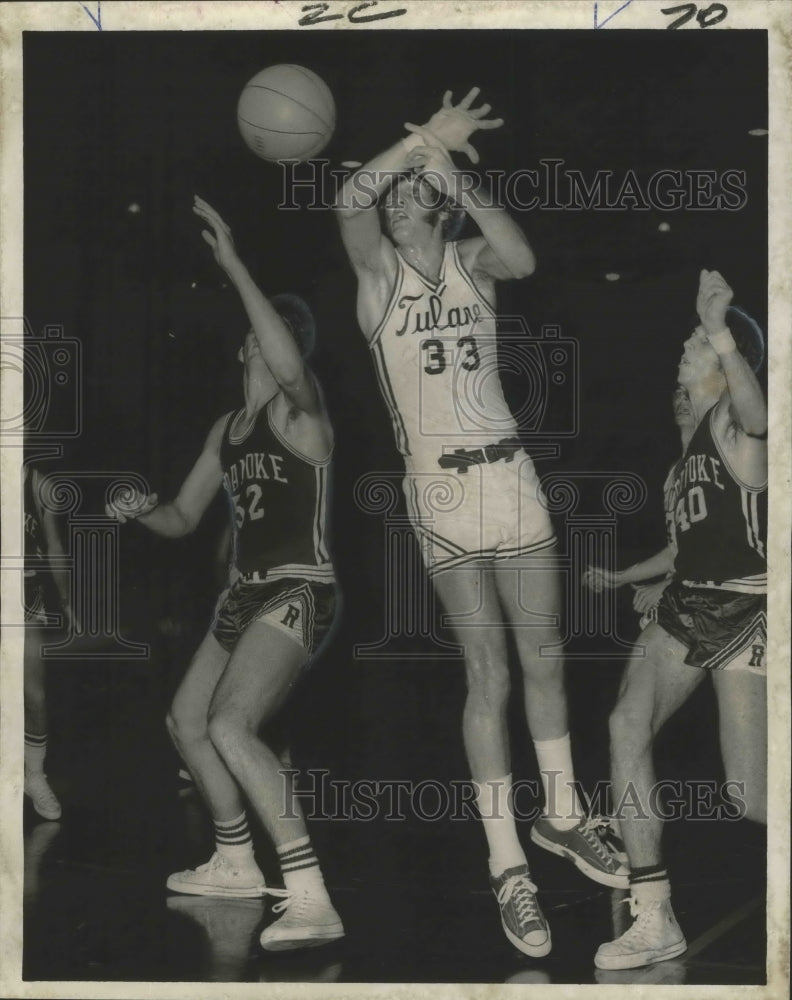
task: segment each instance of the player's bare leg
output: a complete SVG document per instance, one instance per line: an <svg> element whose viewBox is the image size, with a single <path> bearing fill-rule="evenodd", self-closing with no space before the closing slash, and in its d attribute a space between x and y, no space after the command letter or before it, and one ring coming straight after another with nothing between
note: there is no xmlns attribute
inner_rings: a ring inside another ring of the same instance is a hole
<svg viewBox="0 0 792 1000"><path fill-rule="evenodd" d="M24 655L24 730L25 736L24 759L24 792L30 800L36 813L46 820L57 820L61 815L61 806L47 779L44 769L47 741L47 722L45 666L40 652L45 639L45 632L33 623L25 626Z"/></svg>
<svg viewBox="0 0 792 1000"><path fill-rule="evenodd" d="M652 754L654 738L665 723L687 699L705 677L704 671L684 664L687 648L653 622L643 631L623 678L618 702L610 718L613 796L618 810L620 803L628 803L619 814L621 832L630 861L631 912L637 919L621 937L600 947L595 957L595 965L605 969L631 968L674 957L685 951L686 943L670 905L670 885L661 854L662 819L650 808L650 792L656 780ZM639 815L630 803L639 803Z"/></svg>
<svg viewBox="0 0 792 1000"><path fill-rule="evenodd" d="M560 578L553 552L546 550L538 554L511 558L496 563L497 590L517 649L521 667L526 716L536 752L545 796L545 811L531 829L531 839L540 846L573 862L584 874L598 882L613 887L627 887L627 869L610 849L600 830L606 823L599 817L586 818L575 788L559 631L560 601Z"/></svg>
<svg viewBox="0 0 792 1000"><path fill-rule="evenodd" d="M738 784L735 796L745 804L745 817L759 823L767 824L767 689L766 676L745 671L712 671L712 676L718 703L721 751L727 780Z"/></svg>
<svg viewBox="0 0 792 1000"><path fill-rule="evenodd" d="M217 848L211 859L197 868L175 873L167 879L167 887L173 891L201 895L241 897L260 896L266 890L264 878L254 859L252 841L239 787L211 741L208 725L209 706L216 688L230 657L210 632L200 645L174 698L167 720L167 728L213 818Z"/></svg>
<svg viewBox="0 0 792 1000"><path fill-rule="evenodd" d="M231 654L222 648L213 634L208 633L199 647L174 697L166 722L168 732L189 770L214 819L221 822L233 820L243 810L243 804L238 786L211 741L208 726L208 714L213 695Z"/></svg>
<svg viewBox="0 0 792 1000"><path fill-rule="evenodd" d="M519 840L510 802L511 784L509 739L507 728L507 707L510 685L503 620L493 568L482 564L470 564L465 567L448 570L435 575L433 582L457 641L464 647L467 695L463 717L463 737L469 765L477 791L477 802L489 848L490 881L499 903L503 928L510 941L522 952L537 957L547 954L551 946L550 931L538 905L525 854Z"/></svg>
<svg viewBox="0 0 792 1000"><path fill-rule="evenodd" d="M305 648L288 635L264 622L253 622L241 636L215 693L209 711L209 730L213 743L238 782L270 836L277 850L288 897L275 910L285 910L283 916L263 931L260 944L268 950L281 950L321 944L343 936L343 925L329 898L294 791L292 776L285 773L281 759L258 737L259 730L283 705L308 658Z"/></svg>

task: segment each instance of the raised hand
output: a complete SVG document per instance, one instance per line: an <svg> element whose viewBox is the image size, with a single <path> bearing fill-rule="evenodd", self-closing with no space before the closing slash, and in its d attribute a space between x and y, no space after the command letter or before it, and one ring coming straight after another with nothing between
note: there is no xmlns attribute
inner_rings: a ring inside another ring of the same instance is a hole
<svg viewBox="0 0 792 1000"><path fill-rule="evenodd" d="M429 144L415 147L407 157L407 165L415 170L418 175L427 182L444 196L453 195L454 185L454 180L453 176L455 168L453 162L448 154L443 148Z"/></svg>
<svg viewBox="0 0 792 1000"><path fill-rule="evenodd" d="M452 105L452 91L445 92L441 109L436 112L424 126L406 122L405 127L408 131L420 134L426 143L430 135L432 140L429 144L438 144L450 151L465 153L474 164L479 163L479 155L468 140L475 131L495 129L503 125L503 118L486 118L492 107L488 104L484 104L477 108L471 106L480 93L480 88L474 86L457 105Z"/></svg>
<svg viewBox="0 0 792 1000"><path fill-rule="evenodd" d="M595 593L600 593L604 590L620 587L619 572L599 567L589 567L583 575L582 580L583 585L587 587Z"/></svg>
<svg viewBox="0 0 792 1000"><path fill-rule="evenodd" d="M212 249L215 260L223 269L227 271L239 262L230 228L216 211L204 200L196 195L194 199L193 212L203 220L211 227L211 231L206 229L202 231L202 237Z"/></svg>
<svg viewBox="0 0 792 1000"><path fill-rule="evenodd" d="M115 498L113 502L105 504L105 512L107 516L123 524L149 513L158 505L158 497L157 493L145 494L138 490L130 489Z"/></svg>
<svg viewBox="0 0 792 1000"><path fill-rule="evenodd" d="M727 328L726 319L726 313L733 297L733 291L719 272L703 270L700 273L700 281L697 299L697 311L704 331L714 348L719 349L713 339Z"/></svg>

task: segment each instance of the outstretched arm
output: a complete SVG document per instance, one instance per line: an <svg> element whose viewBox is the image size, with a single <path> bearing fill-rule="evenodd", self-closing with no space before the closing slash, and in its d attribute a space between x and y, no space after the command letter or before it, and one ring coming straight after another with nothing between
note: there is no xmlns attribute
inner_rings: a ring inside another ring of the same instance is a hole
<svg viewBox="0 0 792 1000"><path fill-rule="evenodd" d="M672 545L667 546L646 559L620 571L615 571L597 567L589 567L583 577L583 583L595 592L599 593L605 589L617 588L624 585L638 583L665 575L673 570L675 559L675 551Z"/></svg>
<svg viewBox="0 0 792 1000"><path fill-rule="evenodd" d="M216 261L222 267L239 293L253 329L263 358L279 386L296 409L313 414L321 412L322 404L316 385L302 358L296 341L281 317L258 287L236 252L230 228L208 203L196 196L193 211L211 227L202 232L202 236L212 249Z"/></svg>
<svg viewBox="0 0 792 1000"><path fill-rule="evenodd" d="M396 174L404 172L414 165L409 160L415 149L426 144L428 140L449 150L463 152L474 162L478 162L478 154L468 140L475 131L496 128L503 124L502 120L485 118L491 109L487 103L477 108L471 107L480 92L476 86L456 106L452 104L452 95L449 90L444 94L442 106L425 125L405 124L409 134L389 149L373 158L348 179L341 191L336 207L343 242L355 271L376 270L382 266L382 254L390 252L390 243L385 239L385 249L378 214L373 209L382 193L390 186Z"/></svg>
<svg viewBox="0 0 792 1000"><path fill-rule="evenodd" d="M529 276L535 270L536 260L527 238L521 228L502 207L497 204L491 194L482 191L469 174L457 169L447 152L440 146L433 143L430 132L425 130L426 144L416 147L408 158L408 164L419 170L421 176L444 195L451 197L464 209L480 230L482 236L460 241L459 251L466 268L474 277L484 281L519 279Z"/></svg>
<svg viewBox="0 0 792 1000"><path fill-rule="evenodd" d="M734 293L719 272L702 270L697 301L697 310L709 342L719 357L728 388L728 399L722 400L722 409L728 409L737 428L745 434L754 437L760 437L767 433L767 404L761 387L755 374L748 363L738 350L732 334L727 325L726 313Z"/></svg>
<svg viewBox="0 0 792 1000"><path fill-rule="evenodd" d="M208 436L203 450L184 482L176 498L167 504L159 504L157 494L146 495L136 491L112 504L106 505L106 514L123 524L130 520L139 520L146 528L163 537L174 538L182 537L194 531L222 482L222 469L220 461L220 446L227 417L222 417L214 425Z"/></svg>

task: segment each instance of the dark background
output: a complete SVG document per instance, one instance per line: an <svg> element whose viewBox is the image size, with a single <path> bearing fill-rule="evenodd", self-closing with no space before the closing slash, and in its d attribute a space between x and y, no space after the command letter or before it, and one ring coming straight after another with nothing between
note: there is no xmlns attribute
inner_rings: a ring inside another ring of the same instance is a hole
<svg viewBox="0 0 792 1000"><path fill-rule="evenodd" d="M354 283L330 212L278 211L282 174L244 147L235 122L236 101L247 79L269 64L295 61L319 73L335 95L339 122L327 158L364 160L401 137L403 122L428 120L448 87L458 99L475 83L507 125L474 138L485 169L537 168L539 159L555 157L590 177L600 168L647 178L658 169L746 170L748 202L740 211L534 211L517 214L539 258L535 276L502 290L501 309L524 315L533 333L551 323L579 342L581 414L578 436L562 441L560 458L538 463L539 472L630 471L646 481L648 503L619 522L617 562L624 566L663 545L661 482L679 446L669 407L682 342L690 328L700 267L719 269L733 285L739 303L766 327L766 140L747 131L767 127L766 34L758 31L686 32L221 32L27 33L24 44L25 312L34 332L54 323L82 343L82 435L66 442L60 471L135 470L163 497L174 496L216 416L238 404L241 371L233 356L247 325L234 292L224 286L190 209L194 192L213 203L233 228L238 249L266 292L296 291L312 305L320 332L313 365L325 389L337 439L333 525L344 612L335 638L296 701L295 741L300 765L328 767L337 777L462 779L467 776L459 730L465 683L460 662L436 662L428 643L413 642L418 660L354 661L353 644L379 640L384 628L384 533L381 519L356 509L352 487L364 472L401 468L354 310ZM144 788L175 768L161 723L171 694L207 624L217 589L215 550L224 511L219 501L195 536L172 544L133 524L122 531L120 598L123 632L152 646L148 662L59 664L53 668L53 760L59 741L75 746L71 766L105 763L149 817L156 810ZM332 878L409 878L420 852L441 872L480 883L484 840L474 824L420 826L409 823L378 827L375 853L373 824L314 824ZM621 660L572 661L568 686L577 768L587 782L607 774L607 713L615 698ZM719 775L710 693L703 691L671 726L663 744L662 774ZM531 745L515 714L515 777L535 777ZM619 595L619 628L627 639L638 633L628 593ZM151 820L147 838L174 838ZM460 849L478 862L457 867ZM519 404L519 381L507 387Z"/></svg>

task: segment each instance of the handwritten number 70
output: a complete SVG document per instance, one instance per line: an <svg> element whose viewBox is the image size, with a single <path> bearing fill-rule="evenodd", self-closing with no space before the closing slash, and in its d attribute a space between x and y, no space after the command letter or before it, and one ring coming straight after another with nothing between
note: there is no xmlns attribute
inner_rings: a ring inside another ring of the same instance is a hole
<svg viewBox="0 0 792 1000"><path fill-rule="evenodd" d="M660 10L665 15L670 15L682 12L679 18L667 25L668 29L679 28L695 17L700 27L707 28L719 23L727 17L728 10L725 4L719 3L712 3L707 8L698 10L696 3L686 3L681 5Z"/></svg>

